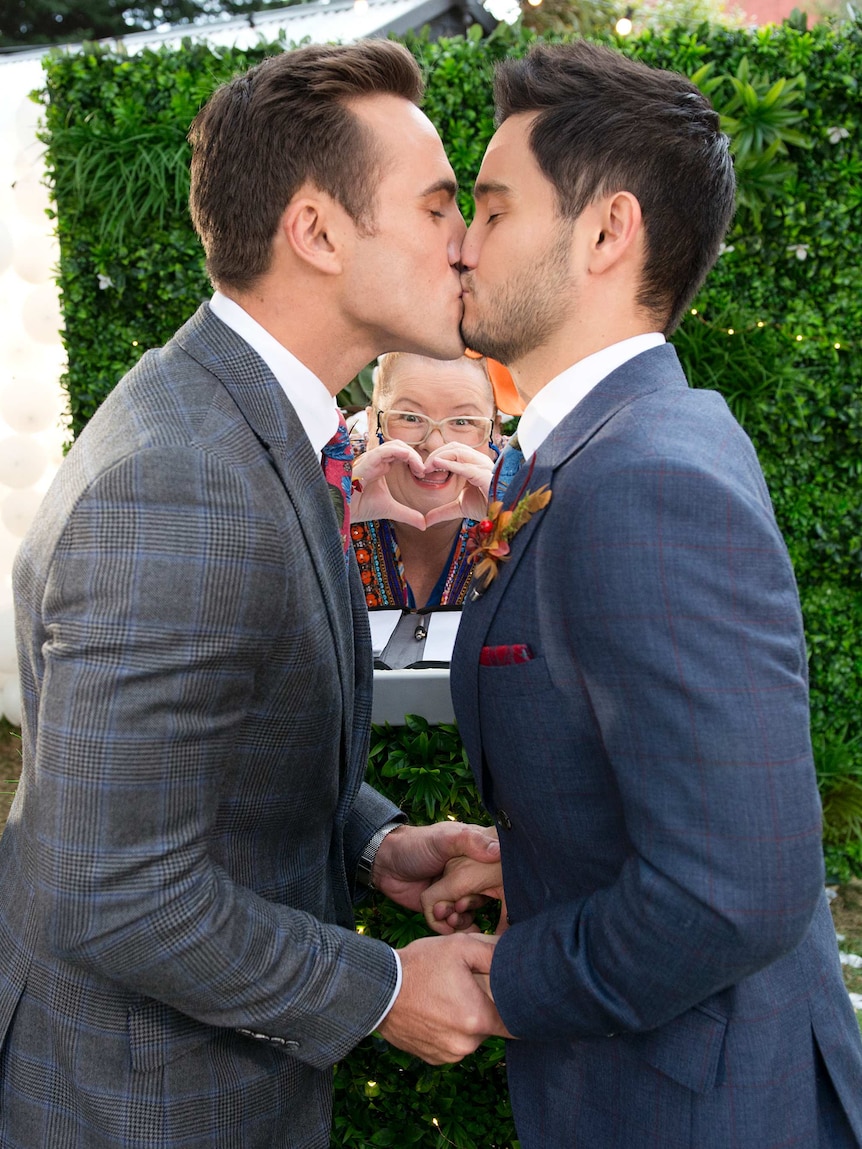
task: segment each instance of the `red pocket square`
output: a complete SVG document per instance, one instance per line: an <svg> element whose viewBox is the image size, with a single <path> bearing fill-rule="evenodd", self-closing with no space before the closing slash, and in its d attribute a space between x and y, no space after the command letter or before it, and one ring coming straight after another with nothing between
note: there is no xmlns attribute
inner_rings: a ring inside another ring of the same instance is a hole
<svg viewBox="0 0 862 1149"><path fill-rule="evenodd" d="M515 644L510 645L486 646L482 648L480 655L480 666L502 666L513 665L530 661L534 657L528 644Z"/></svg>

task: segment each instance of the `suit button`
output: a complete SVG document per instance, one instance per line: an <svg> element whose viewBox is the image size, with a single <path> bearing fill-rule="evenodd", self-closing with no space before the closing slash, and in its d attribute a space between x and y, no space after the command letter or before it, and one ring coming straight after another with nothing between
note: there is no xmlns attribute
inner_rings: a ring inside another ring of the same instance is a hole
<svg viewBox="0 0 862 1149"><path fill-rule="evenodd" d="M512 829L512 823L510 818L506 811L500 808L497 812L497 821L502 828L507 831Z"/></svg>

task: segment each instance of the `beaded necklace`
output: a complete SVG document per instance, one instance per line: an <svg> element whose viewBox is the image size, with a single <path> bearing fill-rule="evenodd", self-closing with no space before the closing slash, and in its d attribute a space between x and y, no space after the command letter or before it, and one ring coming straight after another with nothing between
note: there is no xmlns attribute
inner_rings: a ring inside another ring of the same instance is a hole
<svg viewBox="0 0 862 1149"><path fill-rule="evenodd" d="M409 586L406 581L400 551L392 524L387 520L352 523L350 533L365 593L366 602L369 607L416 607ZM445 579L442 574L428 602L422 606L459 605L463 604L474 570L466 557L467 533L474 521L465 519L456 538L445 569Z"/></svg>

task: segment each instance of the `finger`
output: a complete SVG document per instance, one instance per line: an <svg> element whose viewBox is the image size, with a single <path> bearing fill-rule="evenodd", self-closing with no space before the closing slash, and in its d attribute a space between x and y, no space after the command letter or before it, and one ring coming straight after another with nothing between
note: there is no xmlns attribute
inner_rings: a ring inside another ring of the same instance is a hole
<svg viewBox="0 0 862 1149"><path fill-rule="evenodd" d="M426 526L430 527L439 523L453 520L461 520L465 517L463 509L460 502L456 500L433 509L427 512L425 519Z"/></svg>
<svg viewBox="0 0 862 1149"><path fill-rule="evenodd" d="M478 450L468 446L457 444L444 444L429 454L428 460L455 461L467 464L471 464L484 469L493 470L494 460L488 455Z"/></svg>
<svg viewBox="0 0 862 1149"><path fill-rule="evenodd" d="M500 858L500 848L496 827L465 826L456 837L455 848L450 856L458 856L463 855L471 858L475 861L486 863L496 861Z"/></svg>
<svg viewBox="0 0 862 1149"><path fill-rule="evenodd" d="M495 1001L494 1000L490 985L490 979L489 975L481 974L474 974L475 980L482 990L491 1001Z"/></svg>
<svg viewBox="0 0 862 1149"><path fill-rule="evenodd" d="M465 935L464 941L469 943L469 949L467 953L467 960L471 970L475 974L490 974L493 959L498 939L496 936L479 933Z"/></svg>
<svg viewBox="0 0 862 1149"><path fill-rule="evenodd" d="M480 464L473 460L464 461L456 458L436 457L429 456L425 463L426 472L432 470L444 470L448 472L466 477L470 481L479 484L483 481L489 483L494 470L487 459L487 466Z"/></svg>
<svg viewBox="0 0 862 1149"><path fill-rule="evenodd" d="M480 927L475 922L473 914L465 914L451 913L445 920L445 924L452 933L479 933L483 932Z"/></svg>
<svg viewBox="0 0 862 1149"><path fill-rule="evenodd" d="M410 525L421 531L426 530L426 518L417 510L399 502L390 496L390 500L383 511L375 517L388 519Z"/></svg>
<svg viewBox="0 0 862 1149"><path fill-rule="evenodd" d="M394 464L406 462L410 463L421 462L420 458L413 448L399 441L391 441L375 447L356 457L354 461L352 470L353 476L360 479L364 482L372 482L384 476Z"/></svg>

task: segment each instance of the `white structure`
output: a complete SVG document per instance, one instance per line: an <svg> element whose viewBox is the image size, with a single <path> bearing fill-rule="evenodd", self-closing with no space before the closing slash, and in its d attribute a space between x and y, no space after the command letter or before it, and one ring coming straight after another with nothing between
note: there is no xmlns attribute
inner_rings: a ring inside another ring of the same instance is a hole
<svg viewBox="0 0 862 1149"><path fill-rule="evenodd" d="M39 57L0 66L0 151L5 166L0 187L0 710L12 723L20 723L20 704L12 620L11 571L14 554L61 459L66 434L63 419L66 398L58 382L66 363L60 333L62 319L53 274L59 255L48 215L49 196L43 184L42 148L36 138L39 108L27 95L43 83Z"/></svg>
<svg viewBox="0 0 862 1149"><path fill-rule="evenodd" d="M59 381L66 367L61 336L62 319L54 277L60 254L47 211L51 203L44 182L43 148L36 138L40 108L28 94L45 86L41 62L46 49L0 55L0 229L0 713L17 725L21 719L12 613L11 570L16 549L60 463L67 436L65 420L66 398ZM103 44L133 54L147 48L178 46L185 37L219 46L247 48L284 37L287 44L302 42L346 42L365 37L401 34L430 24L433 34L458 34L477 21L489 32L498 21L475 0L323 0L245 17L135 34ZM69 45L71 53L81 45Z"/></svg>

